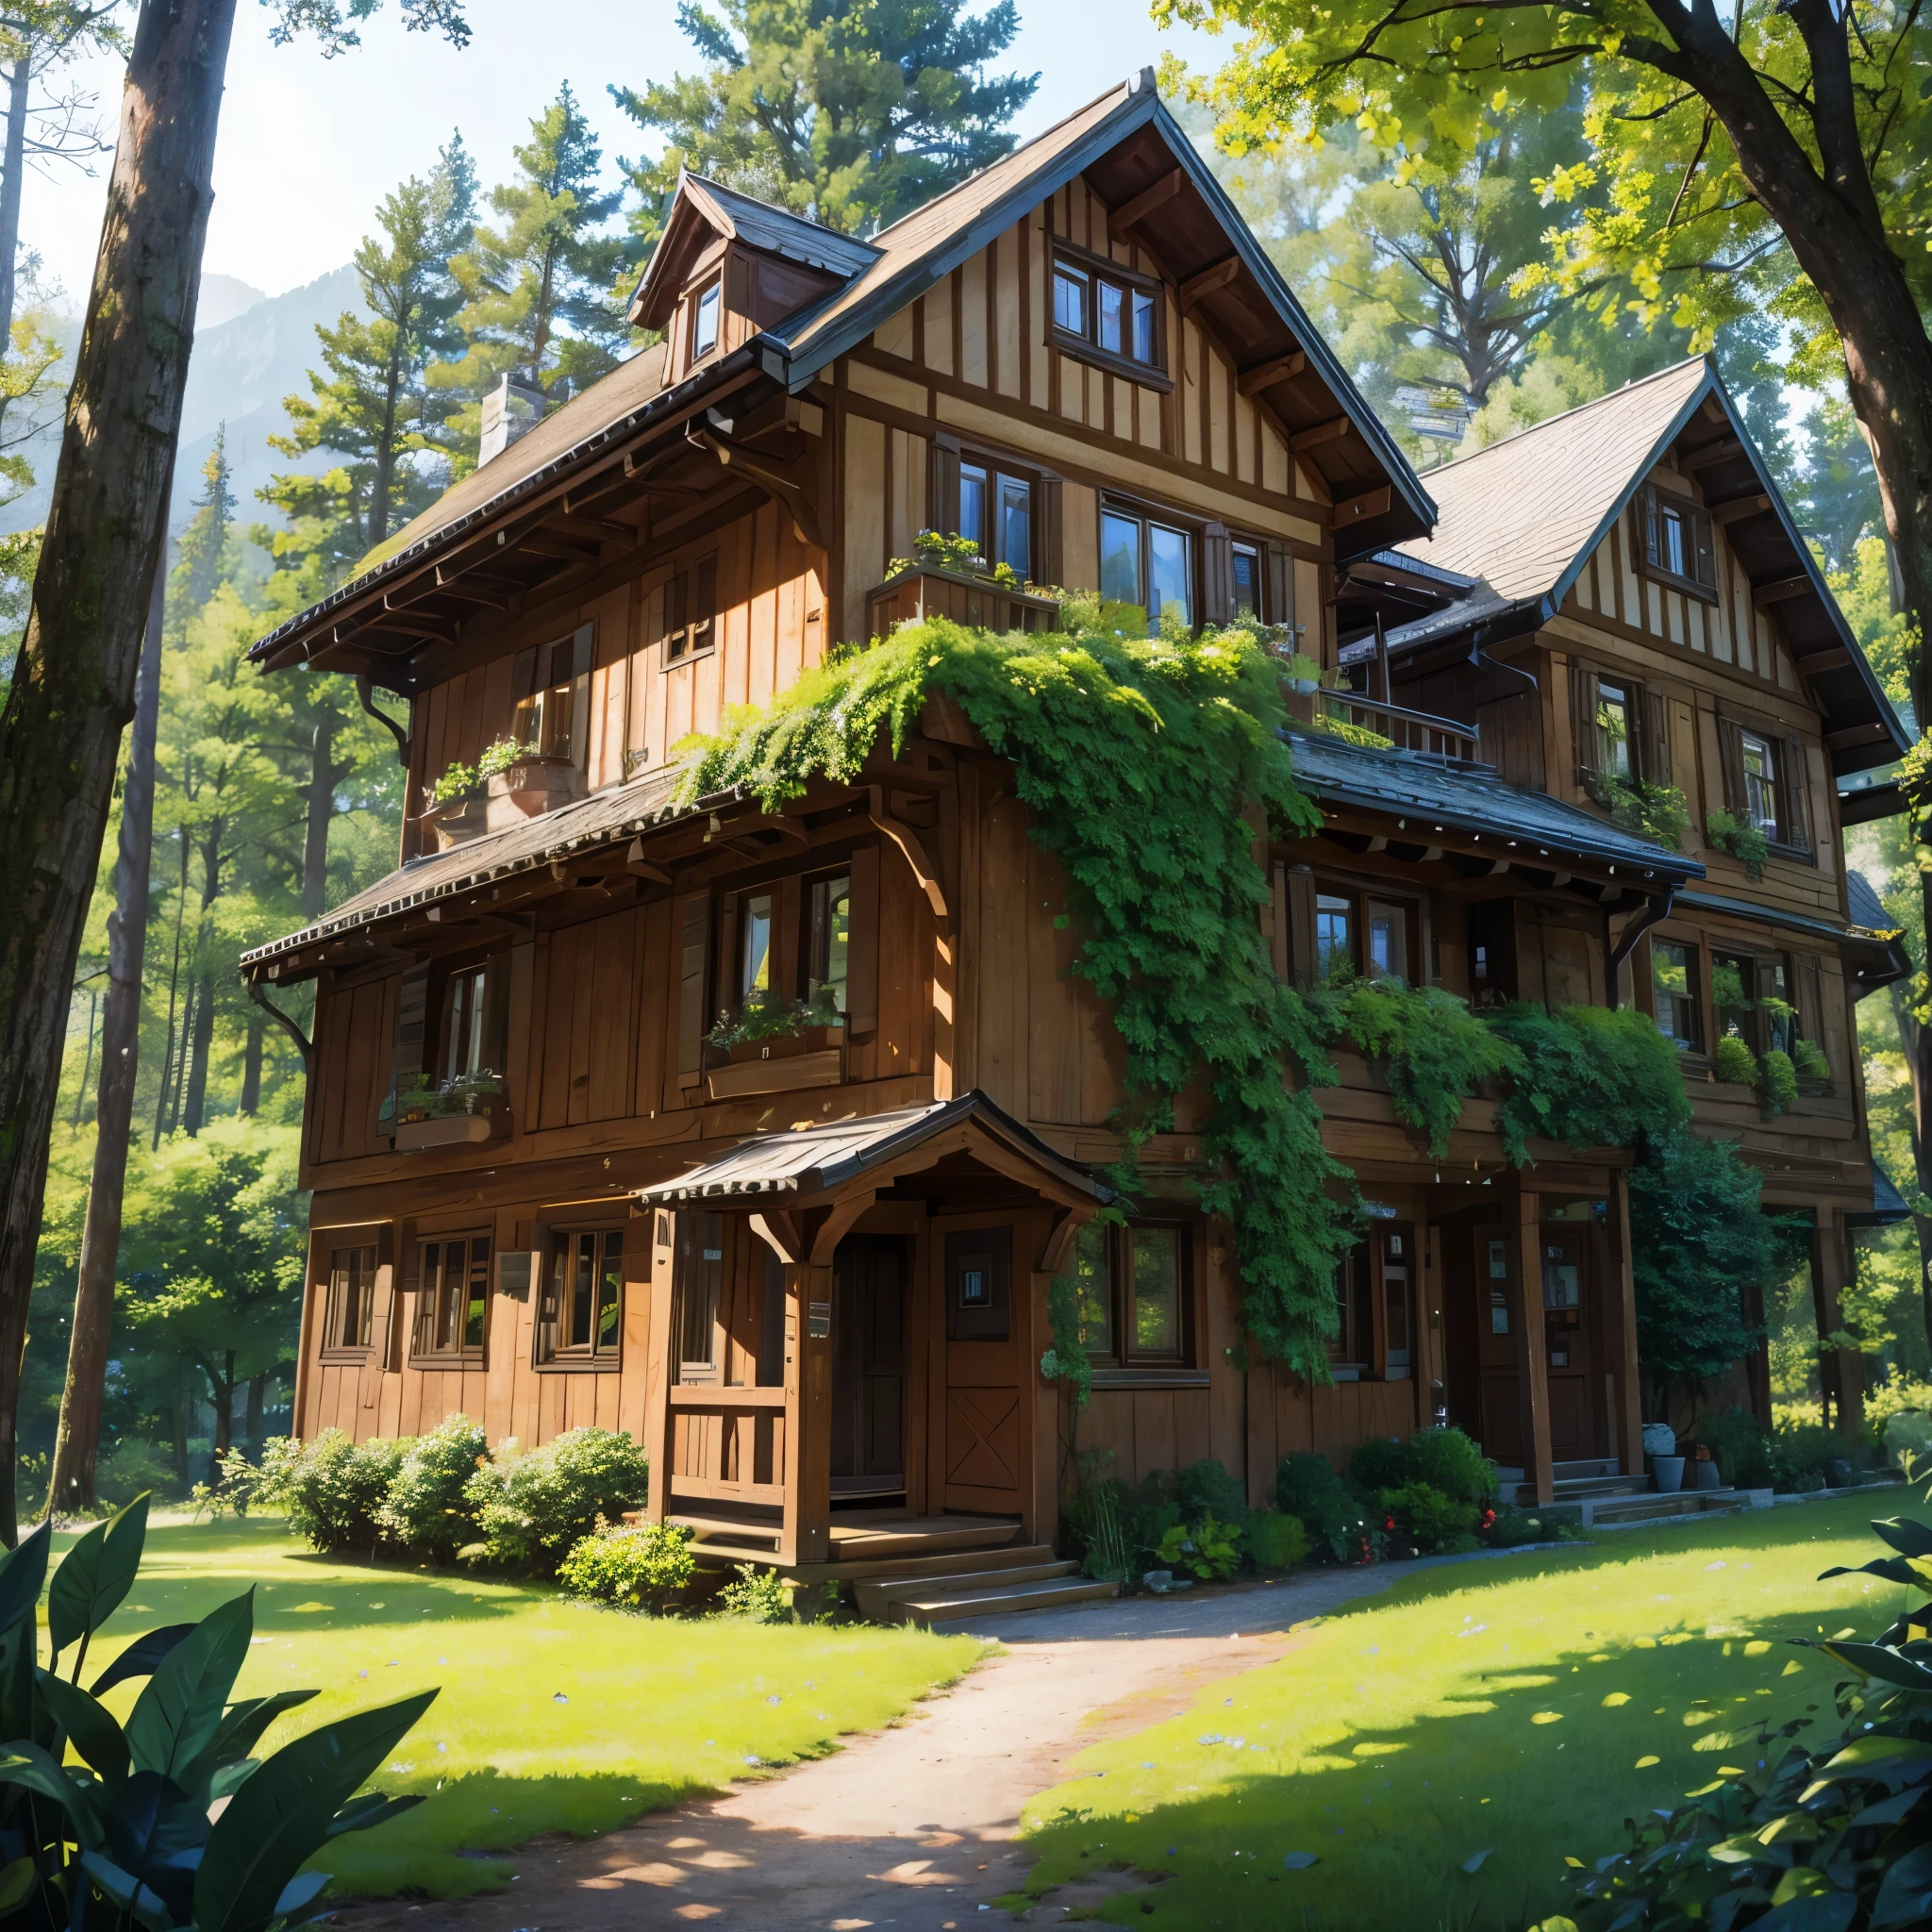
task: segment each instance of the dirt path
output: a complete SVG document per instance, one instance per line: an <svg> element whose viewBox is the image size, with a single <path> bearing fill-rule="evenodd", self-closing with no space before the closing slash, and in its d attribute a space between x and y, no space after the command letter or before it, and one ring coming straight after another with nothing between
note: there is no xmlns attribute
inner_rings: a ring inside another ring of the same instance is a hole
<svg viewBox="0 0 1932 1932"><path fill-rule="evenodd" d="M891 1926L906 1932L953 1932L975 1921L984 1903L1021 1889L1033 1857L1014 1836L1024 1803L1063 1778L1069 1759L1096 1741L1144 1728L1186 1707L1208 1683L1275 1659L1292 1645L1291 1624L1387 1589L1420 1565L1318 1573L1285 1583L1191 1598L1140 1598L989 1621L969 1627L1008 1646L950 1690L916 1707L900 1725L852 1741L839 1753L585 1843L532 1847L517 1858L521 1877L508 1893L450 1904L349 1907L339 1921L351 1932L606 1932L717 1921L723 1925L840 1932ZM1085 1884L1063 1889L1033 1913L1033 1923L1053 1922L1100 1895Z"/></svg>

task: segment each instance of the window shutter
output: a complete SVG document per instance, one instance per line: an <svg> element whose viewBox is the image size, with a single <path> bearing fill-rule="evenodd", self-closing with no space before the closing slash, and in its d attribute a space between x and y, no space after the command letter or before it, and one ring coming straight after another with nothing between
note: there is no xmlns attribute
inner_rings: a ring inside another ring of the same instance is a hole
<svg viewBox="0 0 1932 1932"><path fill-rule="evenodd" d="M1659 562L1660 550L1657 495L1654 486L1645 484L1640 493L1637 506L1641 550L1650 567L1657 568Z"/></svg>
<svg viewBox="0 0 1932 1932"><path fill-rule="evenodd" d="M428 964L423 963L409 967L404 974L399 993L391 1061L391 1094L399 1092L425 1071L426 1055Z"/></svg>
<svg viewBox="0 0 1932 1932"><path fill-rule="evenodd" d="M1671 783L1671 769L1668 697L1661 686L1646 682L1641 691L1641 743L1638 775L1646 783L1665 787Z"/></svg>
<svg viewBox="0 0 1932 1932"><path fill-rule="evenodd" d="M1033 540L1035 581L1042 585L1059 586L1063 584L1066 550L1064 530L1065 492L1060 476L1045 474L1035 487L1034 536Z"/></svg>
<svg viewBox="0 0 1932 1932"><path fill-rule="evenodd" d="M1820 961L1816 956L1800 954L1793 958L1793 998L1797 1008L1796 1034L1818 1044L1836 1067L1832 1049L1834 1042L1824 1023L1824 984Z"/></svg>
<svg viewBox="0 0 1932 1932"><path fill-rule="evenodd" d="M1572 658L1570 668L1575 765L1578 782L1587 792L1593 791L1598 783L1602 761L1597 720L1598 699L1598 676L1593 671Z"/></svg>
<svg viewBox="0 0 1932 1932"><path fill-rule="evenodd" d="M1266 620L1272 626L1291 627L1295 622L1292 553L1287 546L1270 542L1266 547Z"/></svg>
<svg viewBox="0 0 1932 1932"><path fill-rule="evenodd" d="M702 1078L704 1040L708 1018L707 1004L711 908L708 891L687 894L678 903L677 924L681 944L676 1068L678 1086L688 1088L697 1085Z"/></svg>
<svg viewBox="0 0 1932 1932"><path fill-rule="evenodd" d="M876 1029L878 1014L879 952L879 848L874 844L853 852L849 864L849 943L847 976L847 1030L852 1035L870 1033Z"/></svg>
<svg viewBox="0 0 1932 1932"><path fill-rule="evenodd" d="M1285 880L1290 964L1294 982L1305 989L1312 986L1316 976L1317 958L1315 914L1316 889L1312 871L1305 866L1285 867Z"/></svg>
<svg viewBox="0 0 1932 1932"><path fill-rule="evenodd" d="M1786 733L1778 788L1779 827L1782 842L1808 853L1811 849L1807 805L1807 763L1803 742L1796 733Z"/></svg>
<svg viewBox="0 0 1932 1932"><path fill-rule="evenodd" d="M1721 715L1717 720L1725 808L1734 814L1741 816L1744 808L1744 787L1741 750L1738 724Z"/></svg>
<svg viewBox="0 0 1932 1932"><path fill-rule="evenodd" d="M1202 619L1208 625L1224 625L1231 622L1234 612L1231 537L1225 525L1218 521L1206 524L1202 537Z"/></svg>
<svg viewBox="0 0 1932 1932"><path fill-rule="evenodd" d="M513 696L517 701L531 696L539 687L539 651L533 647L518 654L513 664Z"/></svg>
<svg viewBox="0 0 1932 1932"><path fill-rule="evenodd" d="M1707 512L1698 508L1690 516L1694 558L1693 574L1698 584L1715 591L1717 580L1712 520Z"/></svg>
<svg viewBox="0 0 1932 1932"><path fill-rule="evenodd" d="M933 470L930 501L930 525L939 535L957 535L960 510L960 446L957 438L941 433L933 440Z"/></svg>

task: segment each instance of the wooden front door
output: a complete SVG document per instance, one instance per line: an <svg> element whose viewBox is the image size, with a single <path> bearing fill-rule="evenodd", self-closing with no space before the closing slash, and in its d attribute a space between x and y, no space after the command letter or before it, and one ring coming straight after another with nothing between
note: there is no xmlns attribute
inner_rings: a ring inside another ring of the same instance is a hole
<svg viewBox="0 0 1932 1932"><path fill-rule="evenodd" d="M1013 1228L1008 1224L962 1228L935 1223L941 1307L937 1340L943 1363L942 1400L933 1405L934 1465L939 1476L939 1507L945 1510L1008 1513L1021 1511L1024 1488L1021 1374L1018 1350L1020 1323L1013 1269Z"/></svg>
<svg viewBox="0 0 1932 1932"><path fill-rule="evenodd" d="M1553 1460L1587 1458L1597 1453L1593 1392L1594 1273L1591 1224L1579 1220L1542 1223L1539 1230L1544 1330L1545 1366Z"/></svg>
<svg viewBox="0 0 1932 1932"><path fill-rule="evenodd" d="M832 1441L830 1469L833 1496L894 1495L905 1489L906 1336L906 1264L904 1241L893 1237L848 1236L839 1246L834 1263Z"/></svg>

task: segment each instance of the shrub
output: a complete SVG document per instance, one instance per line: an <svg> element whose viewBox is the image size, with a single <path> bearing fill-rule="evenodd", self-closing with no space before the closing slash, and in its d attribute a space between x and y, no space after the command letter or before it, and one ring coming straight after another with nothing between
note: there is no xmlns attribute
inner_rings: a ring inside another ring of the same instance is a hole
<svg viewBox="0 0 1932 1932"><path fill-rule="evenodd" d="M579 1541L592 1534L600 1521L615 1521L648 1501L648 1462L641 1449L627 1436L590 1426L565 1432L539 1449L519 1452L512 1440L500 1445L494 1461L475 1471L466 1487L466 1500L475 1510L481 1540L461 1552L466 1557L535 1574L550 1574Z"/></svg>
<svg viewBox="0 0 1932 1932"><path fill-rule="evenodd" d="M1507 1548L1547 1540L1547 1525L1539 1518L1531 1516L1513 1504L1501 1502L1486 1513L1479 1528L1480 1536L1493 1547Z"/></svg>
<svg viewBox="0 0 1932 1932"><path fill-rule="evenodd" d="M1820 1044L1809 1038L1799 1038L1792 1049L1792 1058L1796 1074L1801 1077L1815 1080L1822 1083L1828 1082L1831 1076L1829 1061Z"/></svg>
<svg viewBox="0 0 1932 1932"><path fill-rule="evenodd" d="M1352 1454L1347 1470L1348 1481L1357 1489L1370 1494L1377 1494L1381 1490L1400 1487L1411 1478L1412 1462L1408 1445L1398 1438L1377 1438L1366 1439Z"/></svg>
<svg viewBox="0 0 1932 1932"><path fill-rule="evenodd" d="M1781 1049L1772 1048L1764 1054L1759 1064L1758 1091L1763 1111L1768 1115L1775 1115L1788 1110L1796 1101L1798 1094L1797 1075L1790 1057Z"/></svg>
<svg viewBox="0 0 1932 1932"><path fill-rule="evenodd" d="M1420 1555L1442 1552L1474 1533L1480 1516L1475 1505L1461 1498L1450 1496L1424 1481L1412 1481L1399 1488L1382 1491L1380 1505L1397 1530L1407 1537Z"/></svg>
<svg viewBox="0 0 1932 1932"><path fill-rule="evenodd" d="M430 1562L445 1562L475 1537L476 1526L475 1508L466 1495L469 1484L489 1456L484 1427L458 1412L407 1446L375 1519L386 1538Z"/></svg>
<svg viewBox="0 0 1932 1932"><path fill-rule="evenodd" d="M748 1562L736 1565L736 1577L719 1591L719 1604L724 1614L761 1624L791 1623L793 1614L791 1591L774 1569L762 1570Z"/></svg>
<svg viewBox="0 0 1932 1932"><path fill-rule="evenodd" d="M1165 1490L1188 1521L1211 1513L1224 1522L1241 1523L1246 1512L1246 1497L1241 1483L1225 1470L1217 1458L1204 1458L1166 1478L1164 1472L1153 1479L1156 1492Z"/></svg>
<svg viewBox="0 0 1932 1932"><path fill-rule="evenodd" d="M171 1462L162 1461L149 1442L130 1438L120 1440L100 1460L96 1468L95 1490L100 1502L116 1506L130 1502L144 1491L172 1496L179 1493L181 1482Z"/></svg>
<svg viewBox="0 0 1932 1932"><path fill-rule="evenodd" d="M340 1429L328 1429L309 1443L284 1437L266 1443L254 1498L258 1507L283 1511L292 1531L320 1551L375 1548L381 1535L378 1514L408 1444L406 1441L375 1440L359 1444Z"/></svg>
<svg viewBox="0 0 1932 1932"><path fill-rule="evenodd" d="M1756 824L1740 818L1727 809L1720 808L1709 812L1707 818L1707 831L1711 844L1728 853L1743 864L1748 878L1755 883L1761 880L1769 852L1767 839Z"/></svg>
<svg viewBox="0 0 1932 1932"><path fill-rule="evenodd" d="M1889 1459L1899 1468L1909 1472L1912 1465L1932 1451L1932 1416L1919 1411L1900 1409L1887 1418L1883 1429L1883 1441Z"/></svg>
<svg viewBox="0 0 1932 1932"><path fill-rule="evenodd" d="M1287 1571L1307 1558L1309 1551L1309 1539L1300 1519L1274 1508L1246 1511L1245 1528L1248 1556L1255 1568L1266 1572Z"/></svg>
<svg viewBox="0 0 1932 1932"><path fill-rule="evenodd" d="M1843 1439L1821 1424L1798 1424L1780 1427L1770 1441L1768 1458L1773 1486L1782 1493L1810 1493L1825 1487L1822 1465L1828 1459L1843 1456L1848 1448Z"/></svg>
<svg viewBox="0 0 1932 1932"><path fill-rule="evenodd" d="M660 1609L690 1584L696 1568L690 1548L692 1533L688 1527L668 1524L599 1524L593 1532L575 1541L558 1567L558 1582L567 1593L586 1599L625 1605L637 1608Z"/></svg>
<svg viewBox="0 0 1932 1932"><path fill-rule="evenodd" d="M1713 1056L1713 1070L1718 1079L1756 1088L1759 1075L1759 1066L1756 1056L1746 1041L1735 1035L1727 1034L1717 1041Z"/></svg>
<svg viewBox="0 0 1932 1932"><path fill-rule="evenodd" d="M1200 1581L1227 1580L1241 1565L1241 1527L1220 1520L1210 1513L1195 1521L1170 1525L1154 1552L1156 1567L1180 1571Z"/></svg>
<svg viewBox="0 0 1932 1932"><path fill-rule="evenodd" d="M1441 1493L1479 1510L1487 1507L1498 1494L1495 1468L1476 1442L1459 1428L1453 1425L1419 1430L1408 1444L1411 1479L1426 1484Z"/></svg>
<svg viewBox="0 0 1932 1932"><path fill-rule="evenodd" d="M1278 1472L1276 1497L1279 1509L1302 1522L1314 1553L1324 1560L1356 1563L1370 1559L1380 1551L1382 1540L1379 1519L1373 1519L1361 1502L1351 1494L1326 1457L1316 1452L1300 1452L1285 1457Z"/></svg>
<svg viewBox="0 0 1932 1932"><path fill-rule="evenodd" d="M1723 1480L1735 1488L1761 1488L1773 1485L1769 1439L1756 1416L1747 1410L1734 1407L1718 1415L1702 1418L1696 1425L1696 1440L1710 1449L1719 1465Z"/></svg>
<svg viewBox="0 0 1932 1932"><path fill-rule="evenodd" d="M1129 1521L1132 1504L1125 1484L1096 1474L1101 1454L1088 1451L1081 1456L1078 1484L1062 1521L1073 1548L1080 1555L1082 1573L1097 1580L1124 1582L1132 1574L1135 1552L1130 1543Z"/></svg>

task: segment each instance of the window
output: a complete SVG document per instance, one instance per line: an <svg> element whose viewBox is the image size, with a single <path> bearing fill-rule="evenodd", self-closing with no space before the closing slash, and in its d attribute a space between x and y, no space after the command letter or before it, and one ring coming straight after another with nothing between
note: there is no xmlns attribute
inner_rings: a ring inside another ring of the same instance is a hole
<svg viewBox="0 0 1932 1932"><path fill-rule="evenodd" d="M1128 367L1130 372L1163 375L1159 322L1159 284L1100 258L1073 260L1062 255L1055 260L1053 302L1053 337L1061 348Z"/></svg>
<svg viewBox="0 0 1932 1932"><path fill-rule="evenodd" d="M1234 612L1239 617L1258 618L1261 613L1259 553L1255 546L1237 542L1232 547L1232 589Z"/></svg>
<svg viewBox="0 0 1932 1932"><path fill-rule="evenodd" d="M1367 902L1365 931L1367 945L1366 970L1371 977L1407 980L1407 915L1405 907L1372 899Z"/></svg>
<svg viewBox="0 0 1932 1932"><path fill-rule="evenodd" d="M1360 1242L1347 1251L1336 1263L1334 1289L1337 1306L1337 1327L1326 1342L1331 1374L1337 1381L1357 1381L1372 1369L1374 1321L1369 1249Z"/></svg>
<svg viewBox="0 0 1932 1932"><path fill-rule="evenodd" d="M323 1345L326 1349L363 1349L371 1346L376 1251L373 1245L330 1250Z"/></svg>
<svg viewBox="0 0 1932 1932"><path fill-rule="evenodd" d="M466 1235L427 1241L422 1244L415 1351L418 1356L482 1352L485 1341L491 1241L488 1235Z"/></svg>
<svg viewBox="0 0 1932 1932"><path fill-rule="evenodd" d="M1757 1055L1773 1050L1793 1055L1802 1037L1799 1012L1791 997L1792 973L1789 957L1779 954L1713 953L1711 968L1711 996L1720 1036L1741 1039Z"/></svg>
<svg viewBox="0 0 1932 1932"><path fill-rule="evenodd" d="M1715 601L1716 570L1710 516L1701 507L1646 485L1641 492L1636 507L1640 536L1637 549L1646 573L1707 600Z"/></svg>
<svg viewBox="0 0 1932 1932"><path fill-rule="evenodd" d="M1314 943L1316 978L1347 980L1362 973L1373 978L1409 980L1410 907L1403 902L1362 896L1329 886L1317 891L1314 900Z"/></svg>
<svg viewBox="0 0 1932 1932"><path fill-rule="evenodd" d="M694 362L710 353L718 344L722 291L722 281L714 279L697 297L693 314L691 360Z"/></svg>
<svg viewBox="0 0 1932 1932"><path fill-rule="evenodd" d="M1634 776L1632 758L1632 703L1624 687L1599 678L1596 687L1596 717L1599 772L1605 776L1628 784Z"/></svg>
<svg viewBox="0 0 1932 1932"><path fill-rule="evenodd" d="M1316 899L1315 934L1317 977L1324 980L1339 973L1345 977L1353 973L1355 965L1352 899L1339 894L1318 893Z"/></svg>
<svg viewBox="0 0 1932 1932"><path fill-rule="evenodd" d="M1780 840L1776 755L1771 741L1754 732L1741 729L1738 734L1739 756L1742 777L1743 816L1768 840L1774 842Z"/></svg>
<svg viewBox="0 0 1932 1932"><path fill-rule="evenodd" d="M1385 1359L1391 1378L1405 1375L1412 1366L1412 1338L1413 1317L1408 1229L1387 1229L1380 1234L1385 1313Z"/></svg>
<svg viewBox="0 0 1932 1932"><path fill-rule="evenodd" d="M1480 903L1469 908L1468 933L1472 1005L1480 1009L1511 1003L1518 995L1513 902L1506 899Z"/></svg>
<svg viewBox="0 0 1932 1932"><path fill-rule="evenodd" d="M957 534L973 541L988 565L1006 564L1024 580L1032 577L1032 486L1027 479L1003 472L980 458L965 458L959 465L959 504Z"/></svg>
<svg viewBox="0 0 1932 1932"><path fill-rule="evenodd" d="M1407 1224L1391 1224L1388 1208L1370 1209L1382 1217L1373 1221L1368 1236L1341 1258L1334 1276L1338 1324L1327 1344L1331 1372L1337 1380L1407 1379L1413 1369L1413 1229ZM1381 1326L1377 1333L1378 1303Z"/></svg>
<svg viewBox="0 0 1932 1932"><path fill-rule="evenodd" d="M447 1016L443 1045L443 1077L453 1079L491 1071L486 1064L488 970L484 965L453 973L448 982L445 997Z"/></svg>
<svg viewBox="0 0 1932 1932"><path fill-rule="evenodd" d="M1158 624L1164 608L1173 605L1183 624L1191 624L1192 595L1192 540L1187 532L1141 515L1127 508L1111 506L1103 508L1101 536L1101 591L1105 599L1142 608L1151 625Z"/></svg>
<svg viewBox="0 0 1932 1932"><path fill-rule="evenodd" d="M539 1311L538 1346L539 1360L605 1362L614 1366L621 1353L624 1233L619 1229L557 1231L552 1235L548 1273Z"/></svg>
<svg viewBox="0 0 1932 1932"><path fill-rule="evenodd" d="M774 898L770 891L746 895L740 903L740 969L738 993L741 1001L755 994L762 997L772 991L772 954Z"/></svg>
<svg viewBox="0 0 1932 1932"><path fill-rule="evenodd" d="M512 673L515 706L510 735L520 749L529 756L569 759L573 755L575 680L587 675L591 668L593 632L587 625L568 638L518 654Z"/></svg>
<svg viewBox="0 0 1932 1932"><path fill-rule="evenodd" d="M1681 942L1653 939L1651 944L1654 1017L1659 1030L1682 1051L1700 1052L1702 1044L1695 977L1695 948Z"/></svg>
<svg viewBox="0 0 1932 1932"><path fill-rule="evenodd" d="M690 570L676 574L663 587L663 613L666 663L680 660L711 649L715 636L717 555L713 553L698 559Z"/></svg>
<svg viewBox="0 0 1932 1932"><path fill-rule="evenodd" d="M723 1285L724 1232L722 1213L686 1209L677 1216L675 1276L676 1306L675 1329L678 1343L679 1379L684 1382L709 1382L718 1380L716 1331Z"/></svg>
<svg viewBox="0 0 1932 1932"><path fill-rule="evenodd" d="M1627 803L1631 790L1640 785L1670 784L1667 709L1663 693L1618 673L1598 671L1573 660L1571 674L1578 776L1583 791L1598 804L1615 809Z"/></svg>
<svg viewBox="0 0 1932 1932"><path fill-rule="evenodd" d="M811 883L808 968L808 992L820 986L831 987L838 1011L846 1012L851 935L851 894L849 874L835 876Z"/></svg>
<svg viewBox="0 0 1932 1932"><path fill-rule="evenodd" d="M1122 1366L1183 1367L1188 1355L1184 1286L1187 1229L1176 1224L1140 1223L1128 1225L1090 1224L1078 1238L1074 1264L1082 1342L1094 1359Z"/></svg>

